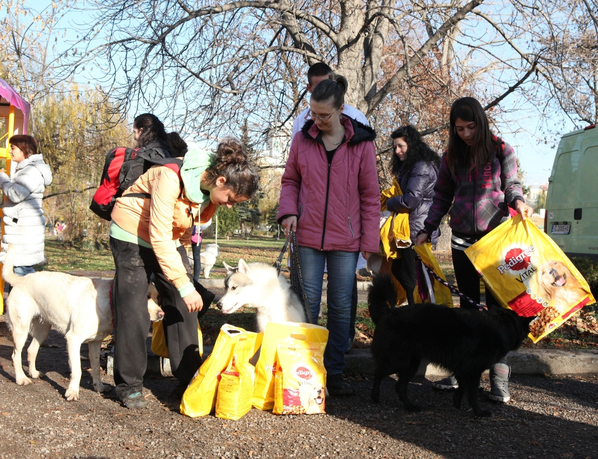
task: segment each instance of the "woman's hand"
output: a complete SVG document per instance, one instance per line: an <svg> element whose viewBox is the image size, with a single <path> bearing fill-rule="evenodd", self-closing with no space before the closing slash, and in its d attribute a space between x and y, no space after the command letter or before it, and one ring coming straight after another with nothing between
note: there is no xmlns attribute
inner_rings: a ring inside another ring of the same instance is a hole
<svg viewBox="0 0 598 459"><path fill-rule="evenodd" d="M193 312L200 311L203 307L203 301L199 293L195 289L193 292L183 298L189 312Z"/></svg>
<svg viewBox="0 0 598 459"><path fill-rule="evenodd" d="M285 218L281 221L281 225L285 228L285 233L288 237L289 231L291 231L296 232L297 226L297 216L290 216Z"/></svg>
<svg viewBox="0 0 598 459"><path fill-rule="evenodd" d="M533 209L522 201L518 199L516 199L514 205L514 209L521 215L522 219L522 220L526 220L526 217L530 217L530 219L533 215Z"/></svg>
<svg viewBox="0 0 598 459"><path fill-rule="evenodd" d="M370 260L368 259L375 253L370 252L361 251L361 254L366 261Z"/></svg>
<svg viewBox="0 0 598 459"><path fill-rule="evenodd" d="M429 235L426 233L422 233L418 234L414 242L415 247L416 246L419 246L424 244L428 242Z"/></svg>

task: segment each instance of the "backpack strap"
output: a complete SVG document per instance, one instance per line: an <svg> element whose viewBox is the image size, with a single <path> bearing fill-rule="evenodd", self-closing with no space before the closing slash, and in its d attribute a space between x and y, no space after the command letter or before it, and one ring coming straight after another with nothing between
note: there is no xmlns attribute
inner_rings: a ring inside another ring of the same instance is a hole
<svg viewBox="0 0 598 459"><path fill-rule="evenodd" d="M138 156L142 157L146 162L151 164L148 168L152 165L157 165L166 167L172 170L176 173L179 178L180 190L179 197L183 196L182 195L184 186L180 172L183 162L183 160L178 158L151 158L145 155L142 151ZM151 198L151 194L147 193L130 193L123 196L123 197L127 197L142 198L147 199Z"/></svg>

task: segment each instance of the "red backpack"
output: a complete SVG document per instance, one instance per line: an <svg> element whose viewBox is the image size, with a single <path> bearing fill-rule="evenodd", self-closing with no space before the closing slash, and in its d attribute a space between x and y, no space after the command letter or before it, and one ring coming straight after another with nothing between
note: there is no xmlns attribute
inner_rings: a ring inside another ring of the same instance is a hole
<svg viewBox="0 0 598 459"><path fill-rule="evenodd" d="M121 197L124 191L128 188L144 173L152 166L157 164L168 167L176 172L180 178L181 159L171 158L167 150L159 148L148 148L134 149L123 147L119 147L110 151L106 156L105 162L100 184L93 197L90 207L93 212L105 220L111 220L111 213L117 198ZM140 197L149 198L150 194L140 193L129 193L127 197Z"/></svg>

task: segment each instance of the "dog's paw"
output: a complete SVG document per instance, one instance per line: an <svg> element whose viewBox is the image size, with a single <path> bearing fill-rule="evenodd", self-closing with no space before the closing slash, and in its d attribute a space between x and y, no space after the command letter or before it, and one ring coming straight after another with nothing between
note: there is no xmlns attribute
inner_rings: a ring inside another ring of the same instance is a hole
<svg viewBox="0 0 598 459"><path fill-rule="evenodd" d="M19 385L29 385L33 383L30 379L25 376L21 377L16 379L16 383Z"/></svg>
<svg viewBox="0 0 598 459"><path fill-rule="evenodd" d="M65 398L69 401L74 401L79 400L79 391L77 387L77 389L73 389L69 387L66 392L65 394Z"/></svg>
<svg viewBox="0 0 598 459"><path fill-rule="evenodd" d="M109 387L104 385L102 382L97 382L99 383L93 383L94 390L99 393L103 393L108 391L109 389Z"/></svg>
<svg viewBox="0 0 598 459"><path fill-rule="evenodd" d="M39 379L40 377L40 372L38 370L34 369L30 369L29 372L31 378L35 379Z"/></svg>

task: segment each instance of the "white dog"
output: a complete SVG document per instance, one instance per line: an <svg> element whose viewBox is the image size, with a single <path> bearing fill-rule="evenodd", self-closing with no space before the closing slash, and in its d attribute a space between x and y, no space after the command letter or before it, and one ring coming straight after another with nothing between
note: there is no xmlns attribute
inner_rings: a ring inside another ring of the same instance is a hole
<svg viewBox="0 0 598 459"><path fill-rule="evenodd" d="M33 338L27 351L29 366L29 373L32 378L39 378L40 374L36 367L36 358L40 346L53 328L66 337L71 377L65 396L67 400L78 400L81 375L80 347L83 342L88 343L94 390L101 393L104 389L100 376L100 350L103 339L111 333L113 327L110 294L112 279L93 279L56 272L40 271L21 278L13 273L13 247L9 246L2 272L3 279L14 287L8 297L8 324L13 333L14 349L12 357L17 385L27 385L33 383L24 373L21 360L22 351L30 331ZM162 320L164 313L154 300L148 298L148 309L152 321Z"/></svg>
<svg viewBox="0 0 598 459"><path fill-rule="evenodd" d="M264 331L268 322L306 322L305 312L297 295L291 290L290 285L284 277L278 275L275 267L262 263L252 263L248 264L240 258L238 267L234 268L224 263L227 273L225 281L225 293L219 301L218 306L224 314L231 314L243 306L257 308L257 326L259 332Z"/></svg>
<svg viewBox="0 0 598 459"><path fill-rule="evenodd" d="M201 266L204 274L204 278L208 279L210 274L211 270L215 264L218 256L219 256L219 249L216 243L206 244L205 251L200 253Z"/></svg>

